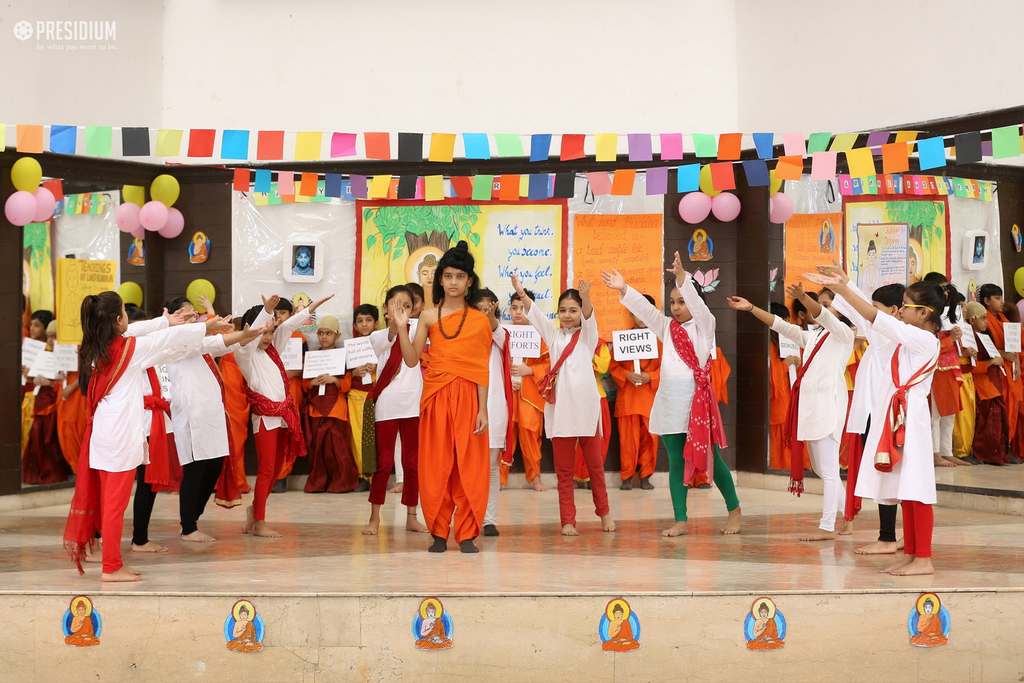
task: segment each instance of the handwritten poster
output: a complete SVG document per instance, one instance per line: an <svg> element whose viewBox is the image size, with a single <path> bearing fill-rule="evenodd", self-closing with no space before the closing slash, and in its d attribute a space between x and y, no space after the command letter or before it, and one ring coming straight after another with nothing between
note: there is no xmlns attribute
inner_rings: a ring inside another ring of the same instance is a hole
<svg viewBox="0 0 1024 683"><path fill-rule="evenodd" d="M371 343L369 337L357 337L346 340L344 347L347 353L347 357L346 362L349 369L355 368L367 364L371 364L376 365L378 361L377 355L374 351Z"/></svg>
<svg viewBox="0 0 1024 683"><path fill-rule="evenodd" d="M54 349L58 370L68 372L74 372L78 371L78 347L74 345L61 344L57 343Z"/></svg>
<svg viewBox="0 0 1024 683"><path fill-rule="evenodd" d="M794 214L784 225L785 286L799 282L803 273L815 272L816 266L830 263L834 260L842 264L843 244L842 213L826 213L822 214ZM821 288L803 281L803 286L816 291Z"/></svg>
<svg viewBox="0 0 1024 683"><path fill-rule="evenodd" d="M304 360L303 379L312 379L324 374L335 376L343 376L346 371L346 351L343 347L330 349L306 352Z"/></svg>
<svg viewBox="0 0 1024 683"><path fill-rule="evenodd" d="M46 343L25 336L22 340L22 355L21 363L24 368L31 368L37 356L46 349Z"/></svg>
<svg viewBox="0 0 1024 683"><path fill-rule="evenodd" d="M860 227L866 224L905 224L907 228L906 246L907 276L901 283L912 284L920 280L927 273L933 271L949 273L951 264L950 219L946 197L882 201L875 200L870 197L856 197L846 196L844 200L847 274L859 283L859 266L866 261L866 254L870 241L861 241Z"/></svg>
<svg viewBox="0 0 1024 683"><path fill-rule="evenodd" d="M1005 351L1009 353L1021 353L1021 323L1004 322L1003 325Z"/></svg>
<svg viewBox="0 0 1024 683"><path fill-rule="evenodd" d="M663 226L661 214L630 214L624 215L578 214L574 216L574 279L582 278L593 281L591 296L602 335L607 335L608 331L633 328L628 312L619 302L619 293L606 287L601 280L601 270L617 269L629 285L641 293L652 295L660 310L664 293L665 261L663 251Z"/></svg>
<svg viewBox="0 0 1024 683"><path fill-rule="evenodd" d="M859 243L857 285L869 298L874 290L889 284L907 284L909 267L908 253L908 232L906 223L869 223L857 225L857 231Z"/></svg>
<svg viewBox="0 0 1024 683"><path fill-rule="evenodd" d="M116 263L112 261L105 261L61 258L57 260L56 305L57 341L62 344L80 344L82 340L80 314L82 301L87 296L115 289Z"/></svg>

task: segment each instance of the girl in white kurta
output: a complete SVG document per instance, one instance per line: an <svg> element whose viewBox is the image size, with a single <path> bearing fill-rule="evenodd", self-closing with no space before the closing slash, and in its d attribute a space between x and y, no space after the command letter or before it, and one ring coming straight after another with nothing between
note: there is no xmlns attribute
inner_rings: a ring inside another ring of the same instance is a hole
<svg viewBox="0 0 1024 683"><path fill-rule="evenodd" d="M800 445L806 446L814 472L821 478L823 486L823 511L818 531L801 537L805 542L836 539L835 521L845 499L845 490L840 479L839 464L839 449L846 418L848 395L845 373L854 343L854 332L831 312L817 303L816 297L806 293L798 282L786 288L786 294L794 300L794 310L800 325L794 325L753 305L741 297L731 297L727 300L732 308L751 312L774 331L798 344L802 350L802 364L791 397L790 413L787 419L787 439L793 448L790 490L798 495L803 491L803 458ZM809 327L810 322L818 323L814 328Z"/></svg>
<svg viewBox="0 0 1024 683"><path fill-rule="evenodd" d="M601 446L601 400L594 377L592 362L599 340L597 323L590 297L590 283L580 278L577 289L566 290L559 298L557 316L562 327L555 327L527 294L518 278L512 275L512 285L523 302L528 320L537 330L548 347L553 370L560 361L554 391L555 402L545 404L545 433L552 442L557 479L562 535L577 536L573 477L576 443L580 444L591 480L591 487L597 515L601 518L603 531L615 531L608 504ZM563 353L570 344L575 344L570 352L563 360Z"/></svg>
<svg viewBox="0 0 1024 683"><path fill-rule="evenodd" d="M905 544L903 559L882 571L897 575L932 574L931 539L934 521L932 506L937 502L931 436L931 414L928 397L939 354L938 332L944 297L940 286L930 282L919 282L908 287L904 295L902 322L880 311L852 293L842 277L832 277L825 282L838 294L843 295L873 329L898 345L890 358L888 374L884 373L876 386L874 404L883 407L885 419L872 420L865 451L865 460L856 485L856 495L878 501L902 500ZM906 421L901 430L897 430L901 417ZM869 453L872 466L868 466Z"/></svg>
<svg viewBox="0 0 1024 683"><path fill-rule="evenodd" d="M687 534L687 497L689 486L685 472L699 470L707 474L709 455L713 454L712 477L726 501L729 517L721 532L728 534L738 533L741 525L741 513L731 472L719 453L719 445L725 445L716 398L710 384L708 365L715 342L716 319L694 286L692 278L683 268L677 251L673 266L667 270L675 275L676 285L668 296L672 317L665 315L627 284L618 271L601 273L606 285L620 292L621 303L662 341L660 381L650 415L650 432L661 436L669 458L669 478L675 523L662 534L669 537ZM691 413L698 399L703 404L695 406L719 425L706 424L701 427L700 443L688 451L686 447L690 430ZM699 377L680 353L697 364ZM697 462L686 463L687 452Z"/></svg>

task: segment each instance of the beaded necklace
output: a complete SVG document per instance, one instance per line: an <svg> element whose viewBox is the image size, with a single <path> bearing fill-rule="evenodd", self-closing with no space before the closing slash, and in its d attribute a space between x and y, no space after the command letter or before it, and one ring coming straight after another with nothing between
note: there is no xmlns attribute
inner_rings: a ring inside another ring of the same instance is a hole
<svg viewBox="0 0 1024 683"><path fill-rule="evenodd" d="M450 340L458 337L467 318L469 308L467 304L463 309L463 313L458 328L454 335L449 335L444 331L442 323L442 302L437 305L438 318L437 322L439 330L443 337Z"/></svg>

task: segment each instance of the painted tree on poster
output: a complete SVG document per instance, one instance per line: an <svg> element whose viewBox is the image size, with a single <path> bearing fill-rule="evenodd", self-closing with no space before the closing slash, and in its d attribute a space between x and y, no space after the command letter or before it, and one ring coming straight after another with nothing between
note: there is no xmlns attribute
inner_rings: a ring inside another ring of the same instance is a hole
<svg viewBox="0 0 1024 683"><path fill-rule="evenodd" d="M931 201L895 201L886 203L887 222L898 223L907 223L911 232L921 230L922 245L925 250L929 250L933 241L940 241L943 237L943 228L944 220L936 220L944 213L945 207L941 202Z"/></svg>

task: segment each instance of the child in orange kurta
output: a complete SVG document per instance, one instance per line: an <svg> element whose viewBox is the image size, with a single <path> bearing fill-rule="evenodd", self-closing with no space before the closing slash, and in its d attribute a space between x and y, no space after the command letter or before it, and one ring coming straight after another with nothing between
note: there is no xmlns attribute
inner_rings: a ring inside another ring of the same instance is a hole
<svg viewBox="0 0 1024 683"><path fill-rule="evenodd" d="M409 314L405 309L396 309L395 318L404 361L409 368L418 365L429 335L430 348L429 363L424 379L419 428L420 457L419 464L420 499L425 521L434 539L429 552L445 552L454 512L456 540L464 553L480 552L473 540L479 535L487 503L490 480L490 464L487 410L490 347L492 343L491 325L486 315L468 305L468 298L479 288L473 258L465 241L460 241L457 246L447 251L439 261L433 285L433 299L438 302L437 307L423 311L414 339L410 339L407 326Z"/></svg>
<svg viewBox="0 0 1024 683"><path fill-rule="evenodd" d="M513 404L511 442L507 444L508 452L514 452L517 440L521 447L527 482L537 491L547 491L541 480L540 467L544 409L545 402L537 390L537 381L545 375L550 367L550 360L546 344L541 339L541 352L538 358L525 359L521 365L513 365L511 372L513 379ZM517 294L513 293L510 302L510 315L514 325L529 325L523 303ZM502 462L500 476L501 486L507 486L509 467ZM530 290L525 290L530 297L534 296Z"/></svg>
<svg viewBox="0 0 1024 683"><path fill-rule="evenodd" d="M240 493L248 493L251 489L246 477L245 468L245 445L249 430L250 408L244 390L244 378L232 352L221 357L219 365L224 384L224 403L229 420L232 438L230 442L234 447L234 451L230 455L235 463L235 469Z"/></svg>
<svg viewBox="0 0 1024 683"><path fill-rule="evenodd" d="M69 372L57 406L58 437L63 455L73 473L77 473L77 464L82 441L87 422L87 408L85 398L80 389L78 377L79 372Z"/></svg>

